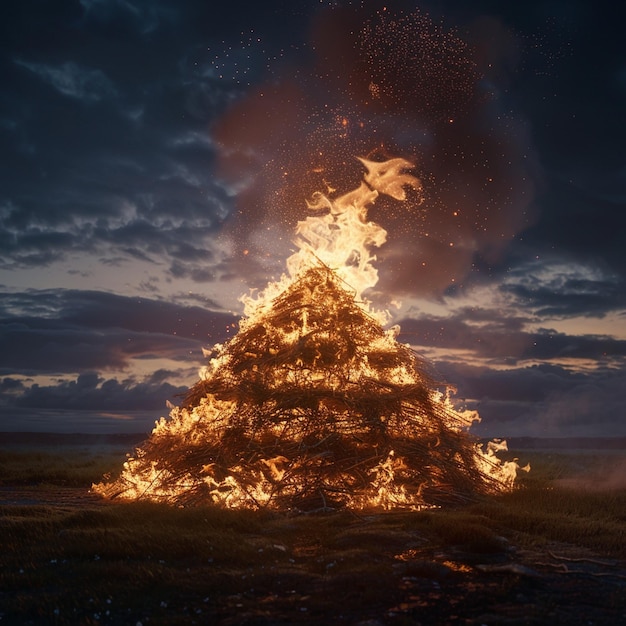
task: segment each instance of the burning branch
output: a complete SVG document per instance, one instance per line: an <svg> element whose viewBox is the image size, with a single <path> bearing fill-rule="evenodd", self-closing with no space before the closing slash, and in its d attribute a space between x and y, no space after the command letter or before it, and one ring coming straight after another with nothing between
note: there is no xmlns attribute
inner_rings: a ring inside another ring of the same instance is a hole
<svg viewBox="0 0 626 626"><path fill-rule="evenodd" d="M127 462L118 481L93 487L105 497L147 498L185 505L212 502L223 506L299 510L346 507L419 508L464 501L477 495L509 488L516 467L501 464L492 449L485 454L466 431L476 415L458 414L427 373L427 367L408 346L397 343L395 330L386 331L360 294L376 280L370 247L384 241L386 232L366 219L366 207L382 192L402 201L406 186L420 189L418 180L405 172L411 165L399 158L381 164L362 160L368 171L360 188L331 202L326 213L308 218L297 226L300 250L289 259L290 276L271 286L257 300L247 299L247 317L241 321L238 335L220 347L179 408L172 409L169 420L160 419L151 436Z"/></svg>

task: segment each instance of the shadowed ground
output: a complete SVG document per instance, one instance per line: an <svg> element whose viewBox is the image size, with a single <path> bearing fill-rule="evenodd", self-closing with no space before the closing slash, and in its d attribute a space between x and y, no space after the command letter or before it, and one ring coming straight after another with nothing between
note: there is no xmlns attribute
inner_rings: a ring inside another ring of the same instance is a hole
<svg viewBox="0 0 626 626"><path fill-rule="evenodd" d="M116 469L124 455L123 447L13 447L0 446L0 612L1 624L254 624L258 625L317 624L590 624L623 623L626 618L626 492L619 488L595 491L555 486L555 481L597 473L625 455L604 456L536 451L523 453L534 467L523 488L515 493L482 499L460 507L410 513L334 513L290 517L267 512L233 511L204 507L181 509L150 503L111 504L93 497L88 488L104 468Z"/></svg>

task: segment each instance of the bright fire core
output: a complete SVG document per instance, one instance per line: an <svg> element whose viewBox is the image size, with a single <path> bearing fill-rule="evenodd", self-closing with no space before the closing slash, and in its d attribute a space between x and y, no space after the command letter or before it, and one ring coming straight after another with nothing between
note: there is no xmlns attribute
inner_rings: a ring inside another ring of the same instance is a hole
<svg viewBox="0 0 626 626"><path fill-rule="evenodd" d="M238 334L226 344L214 346L211 359L181 405L172 409L169 418L158 421L149 439L126 461L119 479L93 486L104 497L156 500L180 505L214 503L220 506L296 510L335 508L422 508L466 500L478 494L509 490L513 485L519 468L515 462L502 462L496 455L506 444L492 441L484 448L467 433L477 413L455 411L448 396L427 376L427 367L408 346L396 342L397 328L384 330L387 314L373 310L362 294L378 282L372 249L385 243L387 232L367 218L367 208L382 194L404 202L407 187L420 192L420 181L409 173L412 164L400 158L382 162L360 159L367 171L359 188L334 199L318 193L309 206L312 214L297 225L297 251L287 261L288 273L256 297L244 296L245 310Z"/></svg>

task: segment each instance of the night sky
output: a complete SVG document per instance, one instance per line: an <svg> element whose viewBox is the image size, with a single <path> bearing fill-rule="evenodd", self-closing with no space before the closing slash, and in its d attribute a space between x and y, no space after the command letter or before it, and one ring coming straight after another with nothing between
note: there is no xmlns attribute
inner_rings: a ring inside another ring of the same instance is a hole
<svg viewBox="0 0 626 626"><path fill-rule="evenodd" d="M621 3L592 1L462 2L360 2L316 0L212 3L205 0L26 0L3 4L0 32L0 431L147 432L193 382L205 361L202 350L235 335L242 308L239 297L279 277L292 250L295 223L307 215L306 201L316 191L348 191L358 185L364 169L355 157L409 159L424 187L404 204L380 202L369 215L388 230L388 242L377 251L380 281L368 296L377 308L388 309L406 341L434 365L441 378L456 386L459 406L478 410L483 420L472 431L484 436L626 436L626 41Z"/></svg>

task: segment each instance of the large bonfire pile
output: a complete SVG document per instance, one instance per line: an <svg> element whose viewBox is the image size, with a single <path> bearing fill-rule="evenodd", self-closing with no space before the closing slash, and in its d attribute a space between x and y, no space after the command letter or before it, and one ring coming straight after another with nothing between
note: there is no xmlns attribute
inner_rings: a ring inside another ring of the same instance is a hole
<svg viewBox="0 0 626 626"><path fill-rule="evenodd" d="M181 407L173 407L169 419L160 418L150 437L125 464L118 480L93 486L104 497L143 498L179 504L217 503L223 506L299 510L345 507L419 508L461 501L479 494L509 489L515 478L515 463L502 463L495 454L498 444L489 444L485 452L467 431L476 414L457 412L427 373L427 367L408 346L397 343L395 329L385 330L380 316L372 312L359 293L377 281L370 251L372 243L384 241L385 231L365 219L365 209L381 192L404 200L404 186L418 187L418 180L404 173L410 163L397 159L383 163L364 162L369 171L361 188L333 202L317 198L328 210L299 224L299 251L289 260L290 276L271 286L256 300L249 300L238 334L225 345L218 345L199 382L190 389Z"/></svg>

